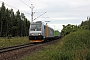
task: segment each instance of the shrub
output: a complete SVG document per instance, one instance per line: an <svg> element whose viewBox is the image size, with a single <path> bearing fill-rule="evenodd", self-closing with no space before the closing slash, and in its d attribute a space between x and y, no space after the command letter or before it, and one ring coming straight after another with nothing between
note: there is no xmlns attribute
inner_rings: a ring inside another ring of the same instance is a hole
<svg viewBox="0 0 90 60"><path fill-rule="evenodd" d="M38 54L38 52L27 57L26 58L30 57L29 58L29 59L33 60L31 59L36 60L36 59L39 60L89 60L90 58L90 36L89 38L90 34L90 31L88 30L78 30L80 31L73 32L62 38L62 40L59 40L61 41L56 44L51 45L44 47ZM24 58L23 60L25 60Z"/></svg>

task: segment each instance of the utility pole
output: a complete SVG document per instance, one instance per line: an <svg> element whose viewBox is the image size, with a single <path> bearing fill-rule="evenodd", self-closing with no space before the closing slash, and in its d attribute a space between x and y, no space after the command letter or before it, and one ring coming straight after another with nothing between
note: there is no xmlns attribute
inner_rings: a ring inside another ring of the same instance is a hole
<svg viewBox="0 0 90 60"><path fill-rule="evenodd" d="M44 21L46 22L46 26L48 22L49 22L51 21Z"/></svg>
<svg viewBox="0 0 90 60"><path fill-rule="evenodd" d="M21 0L20 1L22 2L26 5L31 9L31 22L33 22L33 9L34 7L32 3L31 6L31 7ZM31 0L29 0L29 1L30 1Z"/></svg>
<svg viewBox="0 0 90 60"><path fill-rule="evenodd" d="M55 29L55 24L54 26L54 31Z"/></svg>
<svg viewBox="0 0 90 60"><path fill-rule="evenodd" d="M32 3L30 9L31 7L31 21L33 24L33 12L34 14L33 9L34 7Z"/></svg>
<svg viewBox="0 0 90 60"><path fill-rule="evenodd" d="M34 14L33 9L34 7L32 3L31 6L31 7L21 0L20 1L22 2L26 5L31 9L31 22L32 24L34 20L35 20L46 13L46 12L39 16L34 19L33 16ZM31 0L29 0L29 1L30 1Z"/></svg>

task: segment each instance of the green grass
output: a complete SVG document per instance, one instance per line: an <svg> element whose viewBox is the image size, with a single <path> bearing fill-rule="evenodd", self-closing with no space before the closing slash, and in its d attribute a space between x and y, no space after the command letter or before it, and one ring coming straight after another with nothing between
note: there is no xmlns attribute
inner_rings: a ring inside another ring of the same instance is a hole
<svg viewBox="0 0 90 60"><path fill-rule="evenodd" d="M89 60L90 58L90 31L86 30L81 30L73 33L71 33L63 38L62 39L61 41L56 44L52 45L46 46L43 48L42 49L42 50L36 52L22 58L21 60Z"/></svg>
<svg viewBox="0 0 90 60"><path fill-rule="evenodd" d="M0 48L5 47L17 45L22 44L29 43L28 37L18 37L8 38L10 39L6 38L1 38L0 36Z"/></svg>

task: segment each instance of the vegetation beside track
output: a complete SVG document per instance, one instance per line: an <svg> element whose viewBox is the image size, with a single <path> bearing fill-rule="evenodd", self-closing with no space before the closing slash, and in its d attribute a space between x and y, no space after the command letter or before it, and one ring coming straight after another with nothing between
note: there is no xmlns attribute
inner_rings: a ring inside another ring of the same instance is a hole
<svg viewBox="0 0 90 60"><path fill-rule="evenodd" d="M73 32L69 34L62 38L62 40L59 40L61 41L53 45L46 46L41 50L31 54L21 59L22 60L89 60L90 58L90 31L88 30L78 30L80 31Z"/></svg>
<svg viewBox="0 0 90 60"><path fill-rule="evenodd" d="M17 45L22 44L29 43L28 37L14 37L7 39L9 38L1 38L0 36L0 48L5 47Z"/></svg>

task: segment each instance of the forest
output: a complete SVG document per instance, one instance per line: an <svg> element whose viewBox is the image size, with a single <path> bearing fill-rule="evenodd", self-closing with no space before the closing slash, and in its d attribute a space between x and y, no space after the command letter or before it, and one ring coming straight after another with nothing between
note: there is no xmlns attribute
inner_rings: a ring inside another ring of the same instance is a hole
<svg viewBox="0 0 90 60"><path fill-rule="evenodd" d="M13 10L14 9L10 9L6 8L4 2L3 2L1 7L0 8L0 37L5 37L12 36L10 37L20 36L18 37L28 36L29 32L28 34L29 30L30 22L25 16L24 13L20 13L19 9L15 14Z"/></svg>
<svg viewBox="0 0 90 60"><path fill-rule="evenodd" d="M9 9L5 7L4 2L3 2L1 7L0 8L0 37L5 37L12 36L10 37L20 36L18 37L28 36L29 32L30 21L25 17L24 13L22 13L18 10L15 14L13 10L14 9ZM70 32L75 32L75 31L83 29L88 30L90 30L90 18L88 17L86 21L82 21L80 25L75 25L69 24L65 25L67 26L63 25L63 30L62 28L61 33L62 37L64 37L66 35L72 33Z"/></svg>

